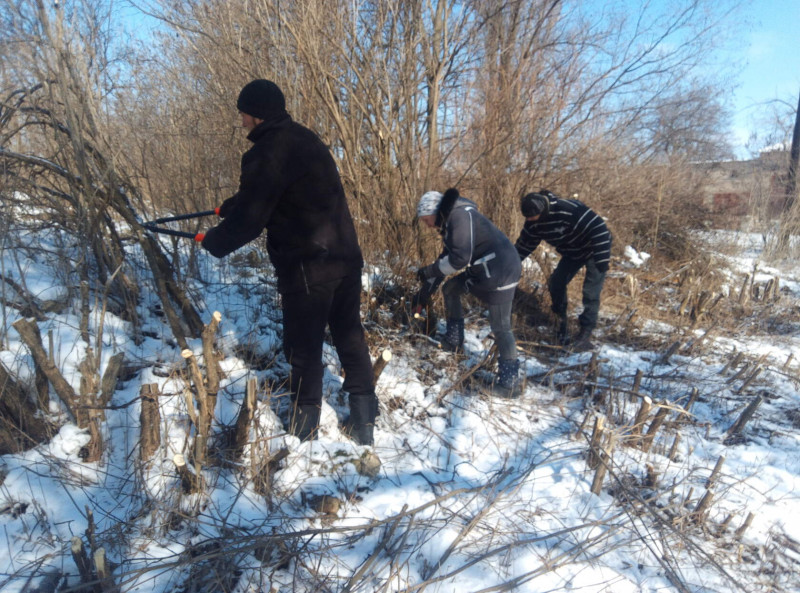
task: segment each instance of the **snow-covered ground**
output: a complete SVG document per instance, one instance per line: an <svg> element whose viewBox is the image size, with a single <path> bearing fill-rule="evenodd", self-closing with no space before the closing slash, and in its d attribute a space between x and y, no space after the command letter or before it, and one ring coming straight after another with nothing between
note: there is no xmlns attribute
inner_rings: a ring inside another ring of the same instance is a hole
<svg viewBox="0 0 800 593"><path fill-rule="evenodd" d="M362 469L366 449L346 439L337 428L348 409L334 349L326 348L325 398L320 438L306 444L284 434L279 417L287 399L280 386L288 368L280 353L280 311L269 269L214 262L200 254L201 278L194 279L193 293L207 323L215 310L223 315L217 342L225 356L221 366L226 375L217 405L215 435L234 422L249 378L259 379L258 408L248 447L240 460L204 467L205 489L201 494L183 494L171 458L186 451L192 437L181 370L185 364L153 302L141 303L147 339L135 344L127 323L97 307L92 313L91 346L101 358L100 374L117 351L140 370L117 387L102 430L107 449L99 463L83 463L80 454L90 435L67 422L53 439L26 452L0 457L0 589L5 592L73 590L81 582L69 545L78 536L90 548L90 512L95 547L105 549L119 590L155 593L199 591L426 591L449 592L516 591L647 592L800 591L800 377L798 324L789 333L713 332L701 349L682 348L669 355L598 338L596 352L572 353L522 347L525 393L517 400L494 399L476 388L474 377L458 381L486 356L492 341L479 311L468 319L467 355L457 358L406 328L380 323L382 312L373 312L366 324L374 354L389 347L394 355L377 382L381 409L373 451L382 461L376 476ZM74 279L57 258L41 257L5 242L1 255L4 273L42 300L64 300ZM75 304L39 323L43 335L52 330L56 365L77 391L86 350ZM148 465L139 463L140 391L143 384L158 384L162 446ZM14 377L28 381L33 373L32 359L11 325L20 316L9 303L3 309L1 361ZM761 235L736 237L742 248L727 256L742 273L756 272L755 283L779 273L761 261ZM782 268L779 306L796 314L800 295L800 267ZM282 449L288 450L268 491L254 483L254 468ZM738 437L727 433L746 407L760 397L761 403ZM260 370L249 367L244 350L274 360ZM647 266L647 254L626 250L629 266ZM54 237L18 235L16 241L47 246ZM664 323L640 322L639 333L664 332ZM57 398L51 397L51 418L66 421ZM643 399L653 406L643 422L635 424ZM323 513L318 507L323 494L339 504ZM372 287L382 281L372 267L364 277ZM597 446L590 445L596 425L605 427ZM603 479L592 488L599 467L606 469ZM731 276L731 291L739 290L740 278ZM190 345L202 361L200 340ZM745 355L732 366L735 351Z"/></svg>

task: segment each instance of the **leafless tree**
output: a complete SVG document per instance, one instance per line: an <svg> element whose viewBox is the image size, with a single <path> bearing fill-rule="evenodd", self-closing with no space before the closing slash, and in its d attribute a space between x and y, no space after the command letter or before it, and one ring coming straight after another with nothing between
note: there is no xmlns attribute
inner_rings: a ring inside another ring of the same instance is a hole
<svg viewBox="0 0 800 593"><path fill-rule="evenodd" d="M137 325L138 285L133 269L125 259L123 244L130 232L146 255L176 339L184 343L186 335L199 334L203 326L192 304L172 277L170 266L156 242L139 225L145 196L129 175L126 147L117 134L110 99L120 75L112 41L111 14L105 1L93 0L50 6L39 0L33 3L2 4L3 45L13 44L19 49L4 72L0 118L0 158L6 178L13 188L26 195L32 222L62 229L74 240L76 283L90 283L108 298L108 307Z"/></svg>

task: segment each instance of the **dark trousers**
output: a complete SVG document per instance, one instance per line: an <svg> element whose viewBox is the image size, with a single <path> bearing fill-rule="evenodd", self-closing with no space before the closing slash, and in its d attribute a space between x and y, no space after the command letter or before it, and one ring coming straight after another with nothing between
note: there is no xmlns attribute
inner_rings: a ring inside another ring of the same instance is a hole
<svg viewBox="0 0 800 593"><path fill-rule="evenodd" d="M579 323L582 328L592 329L596 328L600 305L600 296L605 278L605 273L598 270L593 259L580 261L562 257L549 280L548 285L552 303L552 309L555 314L561 317L566 317L568 305L567 286L582 267L586 268L582 292L583 311L579 316Z"/></svg>
<svg viewBox="0 0 800 593"><path fill-rule="evenodd" d="M323 368L322 359L323 343L326 325L330 328L332 340L345 373L343 389L352 395L374 395L372 366L360 316L361 276L360 270L343 278L309 287L307 292L303 291L282 295L283 321L283 343L285 356L291 366L290 385L293 400L298 405L321 405Z"/></svg>
<svg viewBox="0 0 800 593"><path fill-rule="evenodd" d="M499 358L505 360L517 360L516 342L511 326L511 318L513 291L509 291L511 295L507 301L499 304L486 304L489 312L489 321L498 349ZM443 285L442 292L447 317L451 319L463 319L464 315L461 301L462 295L469 293L469 277L463 273L450 279Z"/></svg>

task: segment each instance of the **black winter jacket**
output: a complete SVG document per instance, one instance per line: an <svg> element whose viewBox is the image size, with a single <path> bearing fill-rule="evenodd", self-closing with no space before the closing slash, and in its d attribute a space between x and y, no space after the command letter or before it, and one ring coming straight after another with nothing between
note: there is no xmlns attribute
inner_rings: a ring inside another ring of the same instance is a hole
<svg viewBox="0 0 800 593"><path fill-rule="evenodd" d="M441 232L443 237L444 248L435 265L441 275L446 276L466 268L465 272L470 280L469 285L470 292L485 302L491 304L500 304L511 300L521 275L521 264L514 247L504 233L497 228L491 221L479 212L474 202L459 196L443 224Z"/></svg>
<svg viewBox="0 0 800 593"><path fill-rule="evenodd" d="M223 203L220 213L225 219L207 233L201 245L216 257L223 257L256 238L266 227L268 252L277 276L279 292L284 293L307 290L309 286L337 279L358 271L363 265L363 258L338 171L329 150L315 133L285 116L263 122L249 132L248 137L255 145L242 155L239 191Z"/></svg>

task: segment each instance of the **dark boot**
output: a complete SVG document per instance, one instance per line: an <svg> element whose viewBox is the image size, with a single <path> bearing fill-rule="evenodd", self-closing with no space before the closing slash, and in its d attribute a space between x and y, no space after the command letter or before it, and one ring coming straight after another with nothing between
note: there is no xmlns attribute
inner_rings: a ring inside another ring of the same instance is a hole
<svg viewBox="0 0 800 593"><path fill-rule="evenodd" d="M316 440L320 417L320 406L314 405L294 405L291 411L288 430L292 435L297 436L301 441Z"/></svg>
<svg viewBox="0 0 800 593"><path fill-rule="evenodd" d="M370 394L349 394L350 418L345 422L344 433L361 445L372 445L374 442L374 424L378 409L378 402L374 392Z"/></svg>
<svg viewBox="0 0 800 593"><path fill-rule="evenodd" d="M584 351L592 349L594 347L590 340L593 330L593 328L586 326L582 326L571 342L571 348L576 351Z"/></svg>
<svg viewBox="0 0 800 593"><path fill-rule="evenodd" d="M563 346L568 345L570 342L567 317L557 317L556 330L556 343Z"/></svg>
<svg viewBox="0 0 800 593"><path fill-rule="evenodd" d="M446 329L445 334L441 342L442 347L445 351L452 352L460 351L462 349L465 335L464 324L464 318L460 319L448 318L446 324Z"/></svg>
<svg viewBox="0 0 800 593"><path fill-rule="evenodd" d="M515 359L500 359L498 362L498 368L493 387L493 393L499 397L510 398L517 398L520 394L520 388L518 375L519 367L519 361Z"/></svg>

